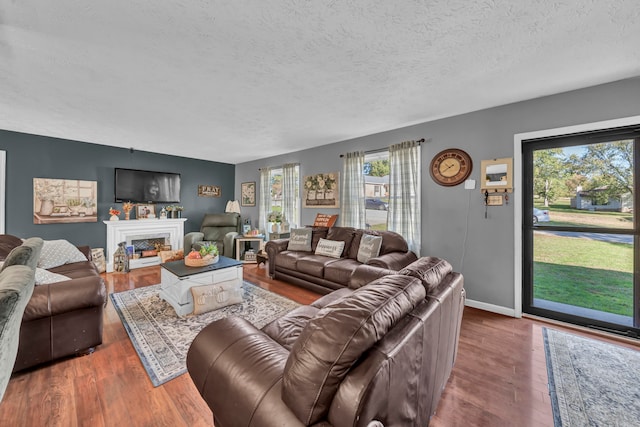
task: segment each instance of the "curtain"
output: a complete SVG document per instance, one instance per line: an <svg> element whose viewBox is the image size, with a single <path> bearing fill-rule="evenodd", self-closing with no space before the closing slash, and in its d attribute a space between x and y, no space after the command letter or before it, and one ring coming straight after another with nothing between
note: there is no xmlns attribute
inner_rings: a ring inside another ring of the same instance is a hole
<svg viewBox="0 0 640 427"><path fill-rule="evenodd" d="M298 172L299 168L297 164L284 164L283 169L282 198L282 212L288 223L298 225L300 224L299 205L299 174Z"/></svg>
<svg viewBox="0 0 640 427"><path fill-rule="evenodd" d="M408 141L392 145L389 150L390 170L390 193L387 229L398 233L406 239L410 249L420 257L421 243L421 180L420 157L420 144L415 141Z"/></svg>
<svg viewBox="0 0 640 427"><path fill-rule="evenodd" d="M264 231L268 236L268 214L271 209L271 168L261 168L260 173L260 182L259 205L259 223L258 228Z"/></svg>
<svg viewBox="0 0 640 427"><path fill-rule="evenodd" d="M340 218L342 226L348 226L358 228L365 228L365 190L363 170L364 164L364 152L356 152L348 153L344 156L342 185L341 194L341 209Z"/></svg>

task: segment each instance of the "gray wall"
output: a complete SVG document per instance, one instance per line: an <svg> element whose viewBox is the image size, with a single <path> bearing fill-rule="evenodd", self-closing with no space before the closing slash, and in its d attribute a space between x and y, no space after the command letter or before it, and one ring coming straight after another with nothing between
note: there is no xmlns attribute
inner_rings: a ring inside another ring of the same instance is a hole
<svg viewBox="0 0 640 427"><path fill-rule="evenodd" d="M432 156L446 148L455 147L467 151L475 163L470 178L479 182L481 160L514 156L514 134L631 116L640 115L640 77L465 114L284 155L236 165L236 194L242 181L259 181L259 168L298 162L302 176L322 172L340 171L343 166L339 154L359 150L376 150L405 140L425 138L429 141L422 146L422 255L438 256L449 260L456 270L464 273L468 299L510 309L514 308L514 264L522 261L513 259L514 235L514 214L513 203L499 207L490 207L488 218L484 218L483 198L479 190L465 190L463 185L447 188L435 184L427 171ZM302 224L310 224L319 210L302 208ZM251 215L254 226L257 226L257 207L253 208L243 207L243 215ZM339 210L322 209L322 213L339 213Z"/></svg>
<svg viewBox="0 0 640 427"><path fill-rule="evenodd" d="M234 165L139 151L130 152L130 150L99 145L0 130L0 150L5 150L7 159L6 184L6 233L23 237L38 236L48 239L64 238L75 244L89 245L93 247L106 247L106 225L101 221L109 219L108 211L111 206L121 210L122 203L114 203L114 171L115 167L181 173L181 204L184 208L183 217L187 218L185 232L198 230L204 214L211 212L223 212L227 201L234 198ZM98 182L98 223L33 224L33 177L88 180ZM198 184L215 185L222 187L222 196L218 198L197 197Z"/></svg>

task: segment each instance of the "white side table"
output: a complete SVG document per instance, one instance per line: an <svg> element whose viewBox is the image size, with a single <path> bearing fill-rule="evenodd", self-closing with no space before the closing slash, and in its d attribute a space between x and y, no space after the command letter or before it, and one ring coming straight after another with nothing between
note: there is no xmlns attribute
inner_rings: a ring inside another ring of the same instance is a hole
<svg viewBox="0 0 640 427"><path fill-rule="evenodd" d="M258 263L255 257L252 259L245 259L244 255L244 251L245 243L250 242L251 248L256 254L259 250L263 242L264 236L254 237L246 237L236 237L236 260L240 261L244 263ZM257 244L257 247L253 247Z"/></svg>

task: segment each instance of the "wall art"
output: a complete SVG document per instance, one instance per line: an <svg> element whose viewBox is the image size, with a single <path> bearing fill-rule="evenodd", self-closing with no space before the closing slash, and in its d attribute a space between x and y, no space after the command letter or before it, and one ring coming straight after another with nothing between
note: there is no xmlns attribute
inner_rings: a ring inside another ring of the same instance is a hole
<svg viewBox="0 0 640 427"><path fill-rule="evenodd" d="M256 182L243 182L241 185L241 206L256 206Z"/></svg>
<svg viewBox="0 0 640 427"><path fill-rule="evenodd" d="M97 181L74 180L43 178L33 178L33 212L34 224L74 223L79 222L97 222Z"/></svg>
<svg viewBox="0 0 640 427"><path fill-rule="evenodd" d="M220 197L221 195L221 187L213 185L199 185L198 188L198 197Z"/></svg>
<svg viewBox="0 0 640 427"><path fill-rule="evenodd" d="M303 182L303 207L308 208L315 208L319 207L326 208L339 208L339 172L333 172L331 173L322 173L305 176Z"/></svg>

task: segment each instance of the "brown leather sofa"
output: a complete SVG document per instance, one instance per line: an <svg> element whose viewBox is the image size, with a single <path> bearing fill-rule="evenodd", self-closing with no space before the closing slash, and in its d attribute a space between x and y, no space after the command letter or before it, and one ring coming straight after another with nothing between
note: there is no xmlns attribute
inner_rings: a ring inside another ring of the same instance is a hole
<svg viewBox="0 0 640 427"><path fill-rule="evenodd" d="M71 263L48 269L48 271L70 277L70 280L35 286L33 293L25 309L20 330L19 346L13 373L36 365L68 356L90 353L98 345L102 344L103 312L106 302L106 290L104 281L91 261L91 249L87 246L79 246L78 249L87 257L87 261ZM22 243L21 239L8 235L0 235L0 260L4 260L11 250Z"/></svg>
<svg viewBox="0 0 640 427"><path fill-rule="evenodd" d="M407 241L399 234L389 231L377 231L357 229L350 227L313 227L311 251L296 251L288 250L289 239L272 240L266 243L265 248L269 261L269 273L270 277L289 282L312 290L317 293L326 294L335 290L350 286L352 280L362 284L392 272L397 272L417 259L416 255L408 249ZM363 234L377 235L383 237L379 255L370 259L364 264L356 260ZM345 246L342 255L339 259L314 254L320 238L337 241L345 241Z"/></svg>
<svg viewBox="0 0 640 427"><path fill-rule="evenodd" d="M200 332L190 347L187 357L188 371L199 392L212 410L216 427L321 426L426 426L434 413L453 366L456 354L465 296L462 276L452 271L449 262L426 256L396 274L387 275L357 289L344 288L326 295L310 305L297 308L259 330L243 319L231 317L215 321Z"/></svg>

